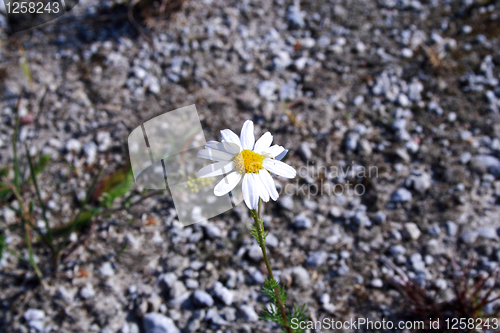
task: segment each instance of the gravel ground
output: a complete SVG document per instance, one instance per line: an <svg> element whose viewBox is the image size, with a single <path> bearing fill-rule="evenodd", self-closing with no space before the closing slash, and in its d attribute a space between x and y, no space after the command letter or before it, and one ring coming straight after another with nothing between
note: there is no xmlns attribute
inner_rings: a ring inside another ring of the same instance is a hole
<svg viewBox="0 0 500 333"><path fill-rule="evenodd" d="M22 90L30 91L21 100L21 141L27 143L32 153L50 153L53 162L39 178L53 221L68 221L105 158L108 162L105 174L128 164L127 134L147 119L182 106L196 104L207 140L219 140L219 131L228 127L238 133L244 120L253 119L257 136L270 129L276 143L291 149L287 161L299 171L296 180L277 179L281 188L291 191L267 206L264 216L272 265L281 282L288 287L289 303L307 303L313 320L329 317L346 320L357 317L396 319L408 306L389 281L396 271L380 259L385 257L421 284L437 288L447 297L451 292L450 258L465 264L470 253L478 257L477 273L493 271L500 263L500 84L500 5L499 1L378 0L301 1L238 1L222 0L188 1L167 19L154 16L145 21L142 35L126 18L126 8L118 2L82 0L75 10L52 23L11 36L2 31L0 42L0 166L12 164L13 109ZM181 227L169 193L148 199L128 210L98 220L88 242L59 268L59 275L35 284L31 268L7 252L0 262L0 332L277 332L277 326L257 320L261 307L269 301L259 292L266 273L257 244L249 234L252 221L244 204L205 223ZM21 234L6 228L6 244L27 255ZM19 45L24 48L33 78L31 87L20 69ZM1 206L2 228L19 223L10 208ZM38 246L34 248L42 270L50 269L47 253ZM337 192L350 184L362 184L363 194ZM485 312L493 313L494 304Z"/></svg>

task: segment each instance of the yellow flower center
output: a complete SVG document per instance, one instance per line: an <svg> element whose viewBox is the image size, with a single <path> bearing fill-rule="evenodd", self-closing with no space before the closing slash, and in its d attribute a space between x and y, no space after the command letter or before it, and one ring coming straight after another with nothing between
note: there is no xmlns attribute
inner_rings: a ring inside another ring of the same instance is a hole
<svg viewBox="0 0 500 333"><path fill-rule="evenodd" d="M249 150L243 150L234 157L233 160L236 170L241 173L258 173L263 167L262 163L264 159L264 156L253 151Z"/></svg>

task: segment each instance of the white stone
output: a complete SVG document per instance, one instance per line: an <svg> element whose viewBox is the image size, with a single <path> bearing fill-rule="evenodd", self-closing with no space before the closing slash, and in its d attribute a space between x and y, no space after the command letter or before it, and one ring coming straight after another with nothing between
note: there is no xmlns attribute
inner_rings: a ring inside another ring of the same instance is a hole
<svg viewBox="0 0 500 333"><path fill-rule="evenodd" d="M163 315L159 313L149 313L144 316L143 321L143 325L146 333L180 333L180 331L175 325L174 321L170 318Z"/></svg>

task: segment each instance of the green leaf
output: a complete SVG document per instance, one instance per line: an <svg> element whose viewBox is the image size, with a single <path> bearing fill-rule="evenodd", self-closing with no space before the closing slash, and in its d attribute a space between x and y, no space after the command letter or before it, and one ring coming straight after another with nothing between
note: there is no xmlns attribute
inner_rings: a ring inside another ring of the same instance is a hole
<svg viewBox="0 0 500 333"><path fill-rule="evenodd" d="M94 217L94 213L89 210L85 210L78 214L76 218L72 221L62 226L57 227L53 228L53 235L57 237L67 237L74 231L79 231L88 226L91 222L93 217Z"/></svg>
<svg viewBox="0 0 500 333"><path fill-rule="evenodd" d="M112 207L113 203L115 199L125 196L133 187L134 181L133 175L131 170L128 170L123 176L119 174L112 178L112 184L108 184L108 188L102 193L102 197L100 205L108 208Z"/></svg>
<svg viewBox="0 0 500 333"><path fill-rule="evenodd" d="M35 176L36 176L45 170L45 169L48 165L51 159L51 155L47 154L42 154L37 161L34 166L34 172Z"/></svg>
<svg viewBox="0 0 500 333"><path fill-rule="evenodd" d="M22 46L19 46L19 50L21 54L21 58L20 67L22 71L26 77L31 87L33 83L33 79L30 68L24 49Z"/></svg>
<svg viewBox="0 0 500 333"><path fill-rule="evenodd" d="M0 182L0 201L3 201L3 199L7 198L12 192L10 188L8 188L8 185L2 182ZM4 178L2 177L7 177L9 173L9 168L7 167L3 167L5 168L0 168L0 179Z"/></svg>
<svg viewBox="0 0 500 333"><path fill-rule="evenodd" d="M294 304L293 308L293 312L288 316L289 322L289 326L291 327L292 320L294 320L294 322L300 322L298 323L305 321L309 319L309 310L306 306L306 304L301 305L303 306L298 306ZM293 329L291 330L295 333L302 333L303 331L302 329L298 328L297 329Z"/></svg>

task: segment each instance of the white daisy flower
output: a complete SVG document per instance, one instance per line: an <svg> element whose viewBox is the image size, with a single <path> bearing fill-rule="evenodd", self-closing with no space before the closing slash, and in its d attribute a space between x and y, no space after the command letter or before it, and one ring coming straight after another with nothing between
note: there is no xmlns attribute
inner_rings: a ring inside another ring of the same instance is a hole
<svg viewBox="0 0 500 333"><path fill-rule="evenodd" d="M233 131L226 129L221 131L222 142L210 141L206 144L205 148L198 153L198 157L209 159L217 162L204 167L198 171L198 178L212 177L227 174L214 188L214 195L223 196L235 188L242 179L242 189L244 201L249 209L258 209L259 196L264 202L268 202L270 198L276 201L279 196L274 181L269 172L287 178L294 178L296 174L296 169L280 161L289 151L278 145L271 146L273 138L270 132L266 132L255 142L253 121L247 120L243 125L239 138Z"/></svg>

